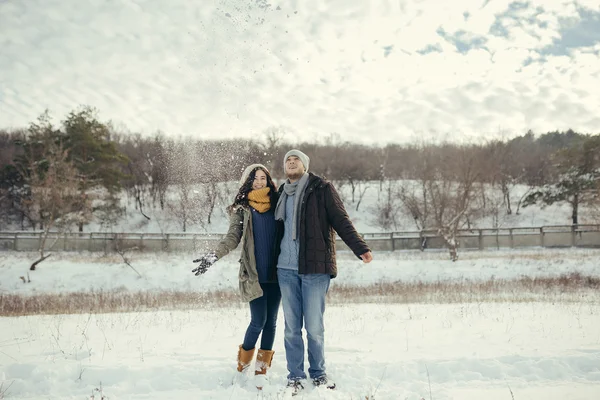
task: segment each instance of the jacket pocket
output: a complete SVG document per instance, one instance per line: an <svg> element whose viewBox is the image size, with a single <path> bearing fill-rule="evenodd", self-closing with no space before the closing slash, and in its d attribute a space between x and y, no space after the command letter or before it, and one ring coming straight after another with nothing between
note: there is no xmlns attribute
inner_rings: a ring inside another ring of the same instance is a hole
<svg viewBox="0 0 600 400"><path fill-rule="evenodd" d="M241 258L239 261L240 265L238 277L240 282L244 282L248 281L249 277L248 271L247 270Z"/></svg>

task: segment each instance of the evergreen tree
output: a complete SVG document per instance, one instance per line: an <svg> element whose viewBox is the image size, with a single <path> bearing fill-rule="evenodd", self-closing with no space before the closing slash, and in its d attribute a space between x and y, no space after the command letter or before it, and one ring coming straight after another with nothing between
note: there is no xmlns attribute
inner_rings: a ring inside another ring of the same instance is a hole
<svg viewBox="0 0 600 400"><path fill-rule="evenodd" d="M79 187L81 195L81 207L89 200L90 190L104 187L109 193L108 199L117 199L113 195L121 189L121 182L125 177L123 167L128 161L126 157L118 151L116 144L111 141L111 133L109 127L97 119L96 110L90 107L84 107L78 111L72 111L63 123L62 141L69 154L69 160L73 162L79 174ZM79 232L83 231L83 222L79 226ZM102 210L106 213L106 204Z"/></svg>
<svg viewBox="0 0 600 400"><path fill-rule="evenodd" d="M559 202L566 202L570 204L572 209L572 224L576 226L579 222L579 206L597 198L599 194L600 168L600 136L590 136L583 141L556 153L558 176L554 183L548 184L530 194L525 200L524 206L540 203L544 205L549 205Z"/></svg>

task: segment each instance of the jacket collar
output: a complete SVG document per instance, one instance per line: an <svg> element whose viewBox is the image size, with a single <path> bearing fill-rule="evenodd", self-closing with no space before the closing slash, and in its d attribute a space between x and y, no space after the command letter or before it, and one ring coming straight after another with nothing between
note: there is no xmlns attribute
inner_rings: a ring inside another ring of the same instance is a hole
<svg viewBox="0 0 600 400"><path fill-rule="evenodd" d="M317 175L311 172L309 172L309 178L307 184L307 189L312 186L322 182L324 181L324 179ZM285 184L284 182L279 188L277 192L281 193Z"/></svg>

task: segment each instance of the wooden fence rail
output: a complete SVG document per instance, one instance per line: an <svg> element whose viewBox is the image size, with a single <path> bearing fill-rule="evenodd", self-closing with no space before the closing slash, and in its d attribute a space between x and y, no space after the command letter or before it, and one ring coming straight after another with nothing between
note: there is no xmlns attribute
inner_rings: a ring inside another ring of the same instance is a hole
<svg viewBox="0 0 600 400"><path fill-rule="evenodd" d="M50 233L46 243L46 250L59 251L83 251L111 253L121 250L135 250L143 252L200 252L213 247L223 236L223 234L185 233L118 233L93 232L89 233ZM487 249L541 247L600 247L600 225L562 225L555 226L460 230L458 233L459 249ZM420 250L445 248L444 240L434 231L407 231L383 233L363 233L363 237L374 251ZM42 241L43 232L19 232L0 232L0 251L38 251ZM345 244L338 239L338 250L347 250Z"/></svg>

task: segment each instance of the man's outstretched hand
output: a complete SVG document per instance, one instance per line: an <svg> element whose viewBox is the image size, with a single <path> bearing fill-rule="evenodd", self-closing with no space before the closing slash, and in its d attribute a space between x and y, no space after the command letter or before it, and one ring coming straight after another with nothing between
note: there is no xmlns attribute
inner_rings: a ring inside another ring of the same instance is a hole
<svg viewBox="0 0 600 400"><path fill-rule="evenodd" d="M197 276L205 273L212 264L214 264L218 259L214 252L210 252L192 262L196 263L200 263L196 268L191 271Z"/></svg>
<svg viewBox="0 0 600 400"><path fill-rule="evenodd" d="M363 260L363 263L369 263L373 260L373 256L371 252L370 251L368 252L363 254L359 257Z"/></svg>

